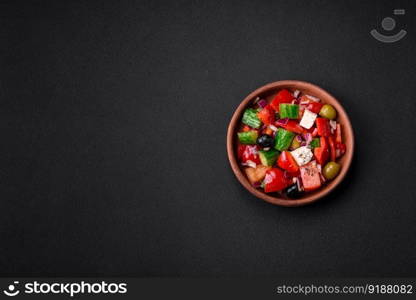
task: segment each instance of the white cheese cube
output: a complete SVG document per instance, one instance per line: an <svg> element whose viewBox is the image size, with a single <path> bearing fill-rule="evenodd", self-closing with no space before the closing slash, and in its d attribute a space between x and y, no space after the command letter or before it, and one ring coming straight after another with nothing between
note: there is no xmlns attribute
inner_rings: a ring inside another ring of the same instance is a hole
<svg viewBox="0 0 416 300"><path fill-rule="evenodd" d="M306 164L312 160L313 154L310 148L306 146L302 146L290 152L293 157L299 166L305 165Z"/></svg>
<svg viewBox="0 0 416 300"><path fill-rule="evenodd" d="M307 129L310 129L313 125L317 116L317 114L310 111L306 109L305 110L303 116L299 124L303 127Z"/></svg>

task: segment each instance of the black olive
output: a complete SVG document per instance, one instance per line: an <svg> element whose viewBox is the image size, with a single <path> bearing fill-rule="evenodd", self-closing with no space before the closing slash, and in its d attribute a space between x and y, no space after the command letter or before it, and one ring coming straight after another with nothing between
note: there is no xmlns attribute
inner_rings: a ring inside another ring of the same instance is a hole
<svg viewBox="0 0 416 300"><path fill-rule="evenodd" d="M297 184L295 184L288 187L285 192L288 197L293 199L298 198L302 196L303 192L298 190L298 188Z"/></svg>
<svg viewBox="0 0 416 300"><path fill-rule="evenodd" d="M274 145L274 138L272 136L265 134L264 134L257 138L257 144L261 146L262 147L273 147Z"/></svg>

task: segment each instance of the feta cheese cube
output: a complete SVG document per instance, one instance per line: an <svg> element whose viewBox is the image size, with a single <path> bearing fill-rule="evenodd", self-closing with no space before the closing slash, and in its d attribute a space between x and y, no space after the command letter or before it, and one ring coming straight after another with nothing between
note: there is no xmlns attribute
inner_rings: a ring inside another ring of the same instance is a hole
<svg viewBox="0 0 416 300"><path fill-rule="evenodd" d="M299 166L305 165L306 164L312 160L313 154L310 148L306 146L302 146L290 152L293 157L298 165Z"/></svg>
<svg viewBox="0 0 416 300"><path fill-rule="evenodd" d="M317 116L317 114L310 111L306 109L304 110L303 116L299 124L301 126L307 129L310 129L313 125Z"/></svg>

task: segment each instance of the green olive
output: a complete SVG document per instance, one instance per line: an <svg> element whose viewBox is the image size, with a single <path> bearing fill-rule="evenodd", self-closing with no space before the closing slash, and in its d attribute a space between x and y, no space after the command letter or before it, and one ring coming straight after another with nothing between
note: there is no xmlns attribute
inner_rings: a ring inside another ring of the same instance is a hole
<svg viewBox="0 0 416 300"><path fill-rule="evenodd" d="M323 169L323 175L326 179L331 180L335 178L338 174L341 168L341 165L335 162L328 162Z"/></svg>
<svg viewBox="0 0 416 300"><path fill-rule="evenodd" d="M300 147L301 146L301 142L296 138L298 137L295 137L292 142L291 145L291 149L294 150Z"/></svg>
<svg viewBox="0 0 416 300"><path fill-rule="evenodd" d="M337 114L337 113L334 107L328 104L324 104L326 105L323 105L319 113L319 115L323 117L331 120L336 118Z"/></svg>

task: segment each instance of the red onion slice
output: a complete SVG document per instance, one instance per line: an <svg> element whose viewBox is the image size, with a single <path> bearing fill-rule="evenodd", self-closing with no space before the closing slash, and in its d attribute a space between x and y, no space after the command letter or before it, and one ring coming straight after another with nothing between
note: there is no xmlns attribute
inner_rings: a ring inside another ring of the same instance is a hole
<svg viewBox="0 0 416 300"><path fill-rule="evenodd" d="M283 118L285 119L280 119L275 122L275 124L279 126L283 126L287 125L287 124L289 120L288 118Z"/></svg>
<svg viewBox="0 0 416 300"><path fill-rule="evenodd" d="M271 124L270 123L269 127L273 132L274 130L274 132L278 130L278 128Z"/></svg>
<svg viewBox="0 0 416 300"><path fill-rule="evenodd" d="M313 138L311 133L304 133L303 136L304 140L305 138L306 145L309 145Z"/></svg>
<svg viewBox="0 0 416 300"><path fill-rule="evenodd" d="M297 182L297 187L299 191L303 191L303 185L302 187L301 177L298 177L297 180L296 184Z"/></svg>
<svg viewBox="0 0 416 300"><path fill-rule="evenodd" d="M330 120L329 122L331 129L336 130L337 124L338 123L334 120Z"/></svg>
<svg viewBox="0 0 416 300"><path fill-rule="evenodd" d="M261 183L260 182L256 182L251 185L255 188L260 188L261 187Z"/></svg>
<svg viewBox="0 0 416 300"><path fill-rule="evenodd" d="M296 98L299 96L300 92L299 90L295 90L293 93L293 96Z"/></svg>
<svg viewBox="0 0 416 300"><path fill-rule="evenodd" d="M266 100L262 99L260 99L257 103L259 107L264 108L268 104Z"/></svg>
<svg viewBox="0 0 416 300"><path fill-rule="evenodd" d="M306 95L306 97L307 97L313 101L318 102L322 101L318 98L310 95Z"/></svg>
<svg viewBox="0 0 416 300"><path fill-rule="evenodd" d="M249 160L246 162L249 167L256 168L257 164L254 162L250 160Z"/></svg>

